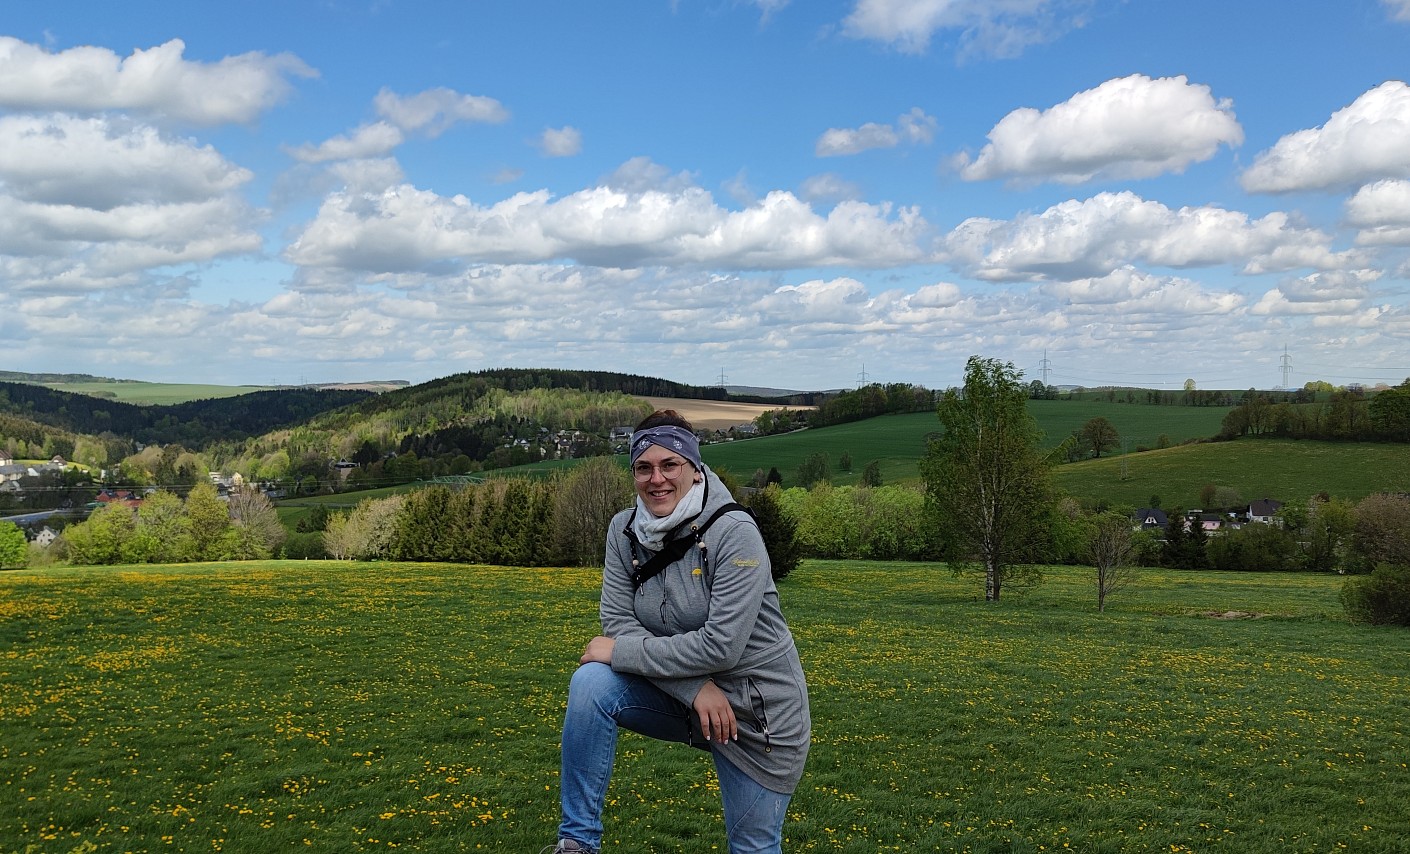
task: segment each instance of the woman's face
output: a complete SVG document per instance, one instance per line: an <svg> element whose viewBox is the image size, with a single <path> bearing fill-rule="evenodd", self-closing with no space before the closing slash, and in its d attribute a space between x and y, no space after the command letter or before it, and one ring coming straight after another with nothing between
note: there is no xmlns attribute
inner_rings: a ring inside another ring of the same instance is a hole
<svg viewBox="0 0 1410 854"><path fill-rule="evenodd" d="M657 517L668 516L674 511L682 498L700 478L698 470L681 456L658 445L652 445L639 456L633 467L634 471L651 466L650 476L646 481L636 480L635 484L637 492L647 510ZM663 467L670 468L672 464L678 465L676 479L669 479L662 472Z"/></svg>

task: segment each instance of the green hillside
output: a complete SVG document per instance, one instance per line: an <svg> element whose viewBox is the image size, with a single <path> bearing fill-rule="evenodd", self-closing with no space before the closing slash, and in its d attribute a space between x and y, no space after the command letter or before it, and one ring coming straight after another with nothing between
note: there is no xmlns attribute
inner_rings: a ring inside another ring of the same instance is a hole
<svg viewBox="0 0 1410 854"><path fill-rule="evenodd" d="M1410 446L1399 444L1345 443L1256 438L1244 438L1236 441L1198 444L1065 465L1056 469L1056 483L1066 492L1084 498L1100 498L1123 504L1146 507L1151 495L1159 496L1162 507L1198 508L1201 489L1207 484L1235 488L1247 501L1267 497L1284 501L1303 500L1324 490L1332 496L1356 500L1378 491L1410 492Z"/></svg>
<svg viewBox="0 0 1410 854"><path fill-rule="evenodd" d="M939 428L939 421L933 412L878 417L846 424L780 435L707 446L702 452L706 463L746 479L757 469L779 468L786 486L795 482L798 466L813 453L826 453L836 485L856 484L864 467L874 459L880 462L884 484L917 480L919 459L924 455L926 436ZM1134 405L1101 401L1031 400L1029 406L1045 436L1046 445L1053 448L1092 417L1105 417L1114 425L1131 450L1156 446L1162 435L1172 444L1214 436L1228 408ZM852 457L852 471L848 474L837 469L844 452Z"/></svg>

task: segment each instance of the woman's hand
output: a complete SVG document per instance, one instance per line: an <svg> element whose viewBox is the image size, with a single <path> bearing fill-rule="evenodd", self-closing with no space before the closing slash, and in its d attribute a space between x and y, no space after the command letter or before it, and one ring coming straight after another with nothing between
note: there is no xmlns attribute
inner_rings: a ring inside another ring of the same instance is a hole
<svg viewBox="0 0 1410 854"><path fill-rule="evenodd" d="M597 636L588 643L584 652L580 659L580 664L585 664L591 662L597 662L610 665L612 660L612 655L615 643L613 639L605 636Z"/></svg>
<svg viewBox="0 0 1410 854"><path fill-rule="evenodd" d="M737 722L732 708L724 692L712 681L707 681L697 694L693 702L694 709L699 716L700 728L707 741L714 740L722 744L731 741L737 740Z"/></svg>

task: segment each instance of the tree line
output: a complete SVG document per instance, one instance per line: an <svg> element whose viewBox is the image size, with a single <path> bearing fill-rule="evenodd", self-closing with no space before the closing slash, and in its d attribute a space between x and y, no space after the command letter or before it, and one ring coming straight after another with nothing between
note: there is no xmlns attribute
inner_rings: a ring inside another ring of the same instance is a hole
<svg viewBox="0 0 1410 854"><path fill-rule="evenodd" d="M1333 390L1325 401L1276 400L1267 393L1250 390L1242 395L1236 406L1225 415L1217 438L1230 439L1248 435L1266 435L1302 439L1410 442L1410 378L1396 386L1380 390L1368 396L1363 389L1356 387Z"/></svg>

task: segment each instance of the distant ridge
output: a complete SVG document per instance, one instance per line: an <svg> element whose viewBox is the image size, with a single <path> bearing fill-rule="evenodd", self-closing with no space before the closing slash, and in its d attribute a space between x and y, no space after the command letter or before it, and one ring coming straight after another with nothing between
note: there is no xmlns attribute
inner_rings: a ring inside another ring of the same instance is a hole
<svg viewBox="0 0 1410 854"><path fill-rule="evenodd" d="M778 389L780 388L728 385L723 388L729 395L750 396L769 398L778 398L809 394L836 394L843 389L818 390Z"/></svg>

